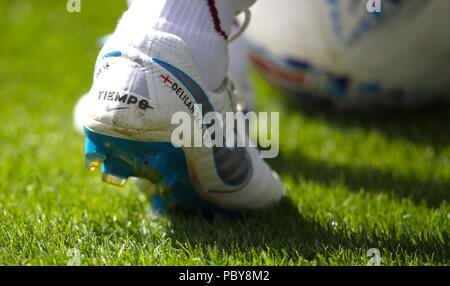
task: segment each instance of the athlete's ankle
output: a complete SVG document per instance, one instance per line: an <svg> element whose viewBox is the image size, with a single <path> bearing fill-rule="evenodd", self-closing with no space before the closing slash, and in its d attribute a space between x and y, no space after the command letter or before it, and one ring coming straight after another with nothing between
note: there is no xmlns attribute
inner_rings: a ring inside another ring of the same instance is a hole
<svg viewBox="0 0 450 286"><path fill-rule="evenodd" d="M154 0L150 1L146 0L135 0L129 10L124 16L123 21L133 22L137 25L143 25L152 29L170 33L177 35L185 42L189 49L199 70L203 80L210 90L214 90L220 87L228 71L228 41L235 14L241 10L248 8L256 0Z"/></svg>

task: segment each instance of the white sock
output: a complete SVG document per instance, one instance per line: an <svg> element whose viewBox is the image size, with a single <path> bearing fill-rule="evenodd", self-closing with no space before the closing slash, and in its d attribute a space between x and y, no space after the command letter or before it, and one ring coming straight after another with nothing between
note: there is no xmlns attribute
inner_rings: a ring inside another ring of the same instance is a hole
<svg viewBox="0 0 450 286"><path fill-rule="evenodd" d="M134 0L130 8L123 17L128 15L134 18L133 22L137 25L144 25L152 29L175 34L184 40L191 52L202 77L207 86L211 90L215 90L220 87L228 71L228 44L227 40L230 36L231 28L237 13L246 9L252 5L256 0Z"/></svg>

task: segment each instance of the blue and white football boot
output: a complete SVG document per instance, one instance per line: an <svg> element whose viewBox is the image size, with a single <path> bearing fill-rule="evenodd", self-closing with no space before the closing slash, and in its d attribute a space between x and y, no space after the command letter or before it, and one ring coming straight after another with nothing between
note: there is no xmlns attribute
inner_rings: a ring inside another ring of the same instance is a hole
<svg viewBox="0 0 450 286"><path fill-rule="evenodd" d="M278 176L264 161L256 148L248 147L175 147L171 142L172 131L178 126L171 124L172 114L183 111L190 116L192 121L199 120L204 121L204 115L209 112L218 112L225 118L226 112L237 112L237 101L233 84L229 79L224 80L222 87L215 91L208 90L184 41L175 35L157 31L136 30L132 35L124 31L119 27L106 42L97 60L94 75L94 82L88 95L78 104L75 116L77 120L82 122L86 137L85 163L89 171L101 167L103 182L123 186L129 177L144 178L157 186L156 191L152 197L152 206L156 211L178 206L187 207L198 207L214 212L239 212L256 210L270 206L278 202L285 193L284 187ZM198 113L193 104L202 104L202 112ZM243 142L247 142L247 138L238 138Z"/></svg>

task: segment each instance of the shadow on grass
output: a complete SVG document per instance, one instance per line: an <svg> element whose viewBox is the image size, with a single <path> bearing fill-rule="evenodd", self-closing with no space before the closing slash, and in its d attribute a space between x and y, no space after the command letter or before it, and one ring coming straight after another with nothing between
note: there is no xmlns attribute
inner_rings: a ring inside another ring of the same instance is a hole
<svg viewBox="0 0 450 286"><path fill-rule="evenodd" d="M263 102L271 100L275 97L286 117L298 113L307 118L317 119L343 130L351 128L359 128L367 130L375 130L391 139L401 138L415 144L423 144L431 146L437 153L450 145L450 98L444 98L439 101L420 108L409 109L385 110L371 113L353 112L335 109L328 105L309 102L307 103L295 100L280 89L266 83L259 91ZM450 200L450 181L437 181L431 178L424 180L412 176L408 177L389 173L370 166L360 168L341 165L333 165L320 161L311 159L299 154L284 156L281 148L279 157L269 161L270 165L281 174L287 174L296 179L303 178L327 185L337 181L343 181L350 191L358 192L362 189L369 192L384 192L400 198L410 198L416 205L424 202L430 207L439 207L444 200Z"/></svg>
<svg viewBox="0 0 450 286"><path fill-rule="evenodd" d="M319 105L315 103L304 103L291 99L287 99L284 105L286 113L293 113L300 112L305 116L309 118L323 120L329 124L343 129L359 127L368 130L375 130L391 139L402 138L414 144L420 144L431 145L438 153L442 149L450 145L450 97L446 97L436 102L428 104L422 107L417 107L409 109L404 109L376 110L372 112L338 110L326 105Z"/></svg>
<svg viewBox="0 0 450 286"><path fill-rule="evenodd" d="M310 103L306 104L289 104L294 100L282 99L283 108L287 115L301 112L305 117L323 120L328 124L336 126L341 129L358 127L368 130L374 129L392 139L402 138L416 144L425 144L430 145L438 152L450 144L450 132L446 129L450 128L450 102L445 99L423 107L408 110L402 109L388 111L384 110L377 113L347 112ZM328 184L344 178L345 185L352 191L358 192L362 189L369 192L385 192L400 198L410 198L416 205L424 202L430 207L438 207L445 200L450 200L450 181L439 182L431 178L424 180L414 177L397 176L369 166L361 168L326 164L326 162L317 161L306 158L300 154L283 158L282 149L281 154L277 159L271 160L270 164L279 172L291 175L296 179L303 178L310 179L322 184Z"/></svg>
<svg viewBox="0 0 450 286"><path fill-rule="evenodd" d="M203 256L209 258L214 262L214 258L209 257L208 248L215 249L220 257L245 257L249 264L256 263L250 259L261 257L260 251L267 251L269 256L274 256L278 262L284 259L295 263L315 260L319 254L322 261L328 262L334 258L346 259L343 263L353 263L365 255L367 250L371 248L378 248L394 256L390 259L402 263L412 260L412 257L437 264L448 262L449 237L447 233L443 233L443 240L431 233L421 234L410 232L383 231L375 230L368 232L363 229L356 233L344 224L337 227L333 226L331 222L324 219L322 224L310 218L305 218L300 214L296 205L289 198L285 198L278 206L265 212L232 220L215 219L205 220L201 215L185 214L174 214L171 218L171 229L170 234L175 248L179 248L178 242L187 246L190 250L197 249L194 256L198 257L198 251L202 252ZM348 256L342 255L341 251L353 251ZM253 255L251 249L256 250L258 254ZM358 262L364 265L364 260ZM268 261L259 262L263 264Z"/></svg>
<svg viewBox="0 0 450 286"><path fill-rule="evenodd" d="M416 204L424 203L429 207L438 208L444 200L450 201L450 182L446 181L440 182L432 179L422 180L416 177L396 176L389 172L384 172L376 168L368 167L357 167L341 165L332 165L316 160L305 157L299 154L287 157L281 153L279 157L270 161L270 165L282 175L286 174L297 180L303 178L306 180L311 180L323 185L330 185L336 182L343 183L350 191L357 192L361 190L374 193L383 192L399 198L409 198Z"/></svg>

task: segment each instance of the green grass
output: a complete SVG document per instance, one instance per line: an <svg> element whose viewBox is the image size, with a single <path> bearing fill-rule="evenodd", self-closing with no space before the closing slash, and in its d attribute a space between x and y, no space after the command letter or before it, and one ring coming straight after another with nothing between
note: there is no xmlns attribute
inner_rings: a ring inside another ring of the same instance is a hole
<svg viewBox="0 0 450 286"><path fill-rule="evenodd" d="M67 265L76 251L80 252L82 265L367 265L367 249L377 248L381 251L382 265L450 265L450 134L449 103L420 112L384 115L375 117L330 112L311 107L294 106L256 74L259 110L281 111L281 155L269 163L278 171L288 187L288 196L279 206L266 212L236 220L225 220L184 213L161 217L153 215L147 198L129 183L124 189L102 184L98 172L88 173L83 166L83 138L72 129L72 109L77 100L90 86L93 67L98 49L95 44L99 37L111 32L125 5L125 1L82 1L82 14L68 14L65 9L66 1L0 1L0 92L0 265Z"/></svg>

